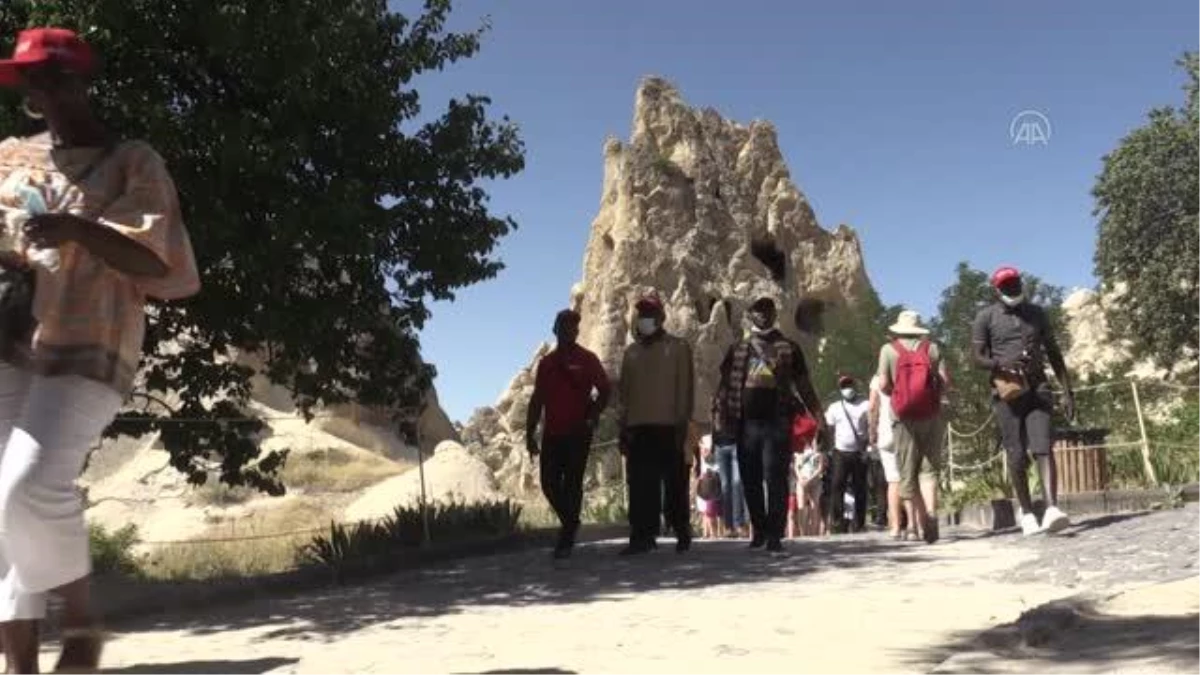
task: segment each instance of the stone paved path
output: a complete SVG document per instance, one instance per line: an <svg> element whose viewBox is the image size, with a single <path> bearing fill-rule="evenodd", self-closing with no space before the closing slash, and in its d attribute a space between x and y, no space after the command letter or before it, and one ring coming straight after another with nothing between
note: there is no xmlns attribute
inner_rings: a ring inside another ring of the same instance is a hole
<svg viewBox="0 0 1200 675"><path fill-rule="evenodd" d="M738 542L700 542L692 553L680 557L668 548L636 560L616 557L616 541L585 546L566 564L554 567L543 552L526 552L473 559L353 587L144 620L121 627L106 660L111 672L307 673L312 672L697 672L928 672L962 649L965 637L1016 619L1024 610L1092 588L1116 588L1196 576L1197 511L1194 505L1184 510L1140 516L1092 519L1054 538L1023 539L1016 535L948 535L938 545L898 544L875 535L795 542L786 560L749 552Z"/></svg>

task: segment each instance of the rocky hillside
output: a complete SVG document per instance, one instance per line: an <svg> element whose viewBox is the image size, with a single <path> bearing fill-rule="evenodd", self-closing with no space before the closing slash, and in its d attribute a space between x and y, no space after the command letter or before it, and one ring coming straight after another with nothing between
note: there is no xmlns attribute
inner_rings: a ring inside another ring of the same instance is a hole
<svg viewBox="0 0 1200 675"><path fill-rule="evenodd" d="M253 379L251 410L267 422L261 443L264 450L285 449L292 451L282 476L290 494L281 500L212 484L199 488L188 485L184 476L168 467L168 456L155 433L139 438L123 437L105 441L92 455L81 483L87 488L90 504L88 520L113 530L128 524L137 526L144 540L155 541L211 536L215 530L223 535L244 534L246 529L274 531L347 518L346 511L366 518L387 513L393 506L414 500L420 493L418 482L388 480L414 473L419 449L398 436L386 412L347 403L318 411L311 423L302 420L287 390L259 375ZM473 476L487 470L478 459L454 462L449 459L467 455L458 444L458 434L438 404L436 392L431 389L415 422L421 454L428 461L437 454L426 483L432 497L464 494L462 474ZM261 363L252 355L240 354L233 358L261 373ZM492 495L490 484L479 491L483 497ZM168 402L173 398L170 391L159 395ZM298 510L306 524L295 523ZM363 503L367 487L371 499ZM457 464L457 474L446 467Z"/></svg>
<svg viewBox="0 0 1200 675"><path fill-rule="evenodd" d="M820 226L805 196L792 181L772 124L760 120L744 125L723 118L716 110L691 108L672 85L660 78L647 78L636 93L632 136L628 142L610 139L604 144L604 176L600 204L583 257L583 278L565 295L564 304L582 312L580 343L596 352L615 381L623 349L629 339L632 306L640 295L655 290L666 303L667 330L687 338L694 345L697 371L696 422L705 423L720 359L743 328L743 312L756 294L772 293L780 304L782 328L803 344L812 345L795 327L794 316L801 299L818 299L835 308L855 303L870 288L858 239L848 226L830 232ZM465 444L489 464L503 488L522 495L536 488L535 471L523 449L526 407L531 392L533 367L550 346L537 346L529 366L517 373L494 407L478 410L462 431Z"/></svg>

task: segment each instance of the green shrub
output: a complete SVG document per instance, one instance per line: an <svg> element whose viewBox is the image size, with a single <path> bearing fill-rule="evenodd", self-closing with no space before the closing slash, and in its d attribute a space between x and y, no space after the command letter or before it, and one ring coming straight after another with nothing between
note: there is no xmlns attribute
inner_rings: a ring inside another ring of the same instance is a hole
<svg viewBox="0 0 1200 675"><path fill-rule="evenodd" d="M110 533L99 525L93 524L89 526L89 546L92 560L93 572L98 575L107 574L116 574L137 575L139 571L138 561L132 550L139 542L136 525L127 525Z"/></svg>
<svg viewBox="0 0 1200 675"><path fill-rule="evenodd" d="M421 506L398 506L392 514L376 522L364 522L351 525L331 524L328 534L316 536L298 551L299 564L325 567L338 580L355 575L390 569L398 562L403 550L420 546L424 537L424 521ZM430 539L436 544L509 534L516 531L522 507L509 500L468 504L456 501L434 503L429 508Z"/></svg>

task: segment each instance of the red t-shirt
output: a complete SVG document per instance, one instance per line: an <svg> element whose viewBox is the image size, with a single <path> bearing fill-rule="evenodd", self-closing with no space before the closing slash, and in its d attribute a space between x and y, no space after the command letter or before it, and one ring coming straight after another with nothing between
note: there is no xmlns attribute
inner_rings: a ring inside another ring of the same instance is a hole
<svg viewBox="0 0 1200 675"><path fill-rule="evenodd" d="M545 421L543 431L546 436L563 436L579 432L583 427L592 398L593 388L601 393L607 393L610 385L603 367L596 356L588 350L577 345L573 345L565 349L560 347L543 357L536 368L535 387L544 403Z"/></svg>

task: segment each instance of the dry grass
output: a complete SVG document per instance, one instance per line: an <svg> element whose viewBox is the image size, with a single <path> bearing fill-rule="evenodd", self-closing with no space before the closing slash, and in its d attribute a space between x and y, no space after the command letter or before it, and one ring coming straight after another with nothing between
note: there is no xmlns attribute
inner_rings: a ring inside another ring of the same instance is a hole
<svg viewBox="0 0 1200 675"><path fill-rule="evenodd" d="M150 552L142 566L144 573L151 578L174 580L197 580L260 575L284 571L296 567L296 550L311 539L313 533L300 533L289 536L266 536L327 526L336 513L329 505L314 499L296 497L287 499L260 513L216 525L192 542L167 545ZM229 538L233 541L211 541Z"/></svg>
<svg viewBox="0 0 1200 675"><path fill-rule="evenodd" d="M290 455L280 475L286 487L303 489L307 492L351 492L367 487L404 471L406 467L379 455L364 451L351 451L335 448L329 448Z"/></svg>
<svg viewBox="0 0 1200 675"><path fill-rule="evenodd" d="M342 493L360 490L403 472L407 467L379 455L364 451L353 451L336 448L328 448L294 453L290 455L279 476L287 488L295 488L310 493ZM250 487L231 487L221 482L214 476L210 476L209 481L193 491L193 499L197 505L225 507L243 504L261 495Z"/></svg>

